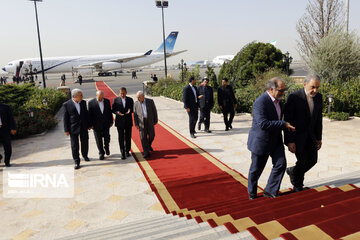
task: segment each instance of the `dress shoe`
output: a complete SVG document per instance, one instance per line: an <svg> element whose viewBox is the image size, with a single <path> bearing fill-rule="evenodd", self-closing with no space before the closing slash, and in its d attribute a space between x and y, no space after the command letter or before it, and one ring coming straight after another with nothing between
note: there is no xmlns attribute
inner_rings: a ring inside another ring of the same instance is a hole
<svg viewBox="0 0 360 240"><path fill-rule="evenodd" d="M263 193L264 198L265 197L272 198L276 198L277 196L272 194L265 191Z"/></svg>
<svg viewBox="0 0 360 240"><path fill-rule="evenodd" d="M87 157L84 157L84 160L88 162L89 161L91 160Z"/></svg>
<svg viewBox="0 0 360 240"><path fill-rule="evenodd" d="M143 157L146 158L150 157L150 154L148 152L146 155L145 153Z"/></svg>
<svg viewBox="0 0 360 240"><path fill-rule="evenodd" d="M126 155L126 157L130 157L131 156L130 152L127 152Z"/></svg>
<svg viewBox="0 0 360 240"><path fill-rule="evenodd" d="M122 154L121 157L122 160L125 160L126 158L125 154Z"/></svg>
<svg viewBox="0 0 360 240"><path fill-rule="evenodd" d="M7 167L11 167L11 164L9 163L5 163L6 168Z"/></svg>
<svg viewBox="0 0 360 240"><path fill-rule="evenodd" d="M300 192L304 190L303 187L294 187L294 191L296 192Z"/></svg>
<svg viewBox="0 0 360 240"><path fill-rule="evenodd" d="M213 132L212 131L208 129L206 130L204 131L208 133L209 133Z"/></svg>
<svg viewBox="0 0 360 240"><path fill-rule="evenodd" d="M110 155L110 151L109 148L105 148L105 153L108 157Z"/></svg>
<svg viewBox="0 0 360 240"><path fill-rule="evenodd" d="M195 138L197 137L193 134L190 134L191 138Z"/></svg>
<svg viewBox="0 0 360 240"><path fill-rule="evenodd" d="M0 154L0 163L1 161L3 156Z"/></svg>
<svg viewBox="0 0 360 240"><path fill-rule="evenodd" d="M102 153L100 156L99 154L99 159L102 160L104 160L104 155Z"/></svg>
<svg viewBox="0 0 360 240"><path fill-rule="evenodd" d="M229 131L229 128L227 127L226 126L225 131Z"/></svg>
<svg viewBox="0 0 360 240"><path fill-rule="evenodd" d="M231 124L230 123L229 127L231 130L233 128Z"/></svg>
<svg viewBox="0 0 360 240"><path fill-rule="evenodd" d="M286 173L289 175L290 179L292 185L295 186L295 177L292 171L293 169L293 167L289 167L286 169Z"/></svg>
<svg viewBox="0 0 360 240"><path fill-rule="evenodd" d="M80 169L80 164L78 163L76 163L74 167L75 170Z"/></svg>
<svg viewBox="0 0 360 240"><path fill-rule="evenodd" d="M254 195L250 194L249 196L249 200L252 200L257 198L257 195Z"/></svg>
<svg viewBox="0 0 360 240"><path fill-rule="evenodd" d="M153 152L154 152L154 150L150 145L150 151Z"/></svg>

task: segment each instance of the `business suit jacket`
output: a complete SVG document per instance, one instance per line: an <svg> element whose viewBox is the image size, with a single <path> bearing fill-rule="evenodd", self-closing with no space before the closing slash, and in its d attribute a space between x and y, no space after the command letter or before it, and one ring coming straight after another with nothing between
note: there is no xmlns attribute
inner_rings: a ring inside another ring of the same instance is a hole
<svg viewBox="0 0 360 240"><path fill-rule="evenodd" d="M89 126L90 128L89 116L86 104L86 101L82 100L80 103L80 115L79 115L73 102L71 98L63 104L64 110L65 110L63 119L64 121L64 130L65 132L69 132L71 134L80 134L80 132L86 131L87 133Z"/></svg>
<svg viewBox="0 0 360 240"><path fill-rule="evenodd" d="M323 107L322 100L322 95L318 92L314 98L313 97L314 106L312 115L311 116L304 88L294 92L288 96L285 108L284 120L288 122L296 128L296 131L294 132L285 131L285 136L284 138L286 146L289 143L295 143L297 151L301 152L304 147L305 147L307 139L310 137L316 146L318 141L322 139L322 111Z"/></svg>
<svg viewBox="0 0 360 240"><path fill-rule="evenodd" d="M184 87L183 92L183 97L184 107L185 109L189 108L193 111L198 109L199 108L199 104L198 100L195 100L195 97L192 89L189 83L188 85ZM192 86L194 87L197 94L196 99L199 95L199 93L196 87L197 86Z"/></svg>
<svg viewBox="0 0 360 240"><path fill-rule="evenodd" d="M116 114L115 123L115 126L125 128L134 126L133 125L132 115L133 111L134 103L132 98L128 97L126 97L125 104L125 109L123 106L122 102L121 97L118 97L113 100L112 111L112 112ZM115 113L118 111L124 115L125 116L120 116ZM130 110L130 114L124 114L128 112L128 110Z"/></svg>
<svg viewBox="0 0 360 240"><path fill-rule="evenodd" d="M10 135L10 130L16 130L16 126L13 115L12 111L9 105L1 103L0 104L0 117L2 122L2 126L0 129L1 136L2 135Z"/></svg>
<svg viewBox="0 0 360 240"><path fill-rule="evenodd" d="M226 108L233 107L235 103L236 105L236 100L233 89L231 85L227 85L226 87L222 86L221 85L218 89L218 93L217 98L218 96L218 105L224 107L222 108Z"/></svg>
<svg viewBox="0 0 360 240"><path fill-rule="evenodd" d="M257 98L253 105L253 117L252 126L249 133L247 145L249 150L253 153L260 156L265 155L271 154L278 145L281 144L283 150L282 130L285 129L286 122L282 120L279 120L275 106L267 92L266 92Z"/></svg>
<svg viewBox="0 0 360 240"><path fill-rule="evenodd" d="M105 98L103 99L104 105L104 109L103 114L101 111L98 102L96 98L90 100L88 104L90 121L90 125L93 126L93 127L95 131L102 131L110 127L113 123L113 118L110 101L109 100Z"/></svg>
<svg viewBox="0 0 360 240"><path fill-rule="evenodd" d="M207 107L208 109L212 109L214 105L213 88L209 86L205 87L203 84L201 87L200 85L198 89L199 95L203 95L203 97L199 100L199 104L200 108L204 108ZM210 90L209 91L210 97L209 95L209 100L206 100L205 93L206 93L206 89Z"/></svg>
<svg viewBox="0 0 360 240"><path fill-rule="evenodd" d="M145 98L144 100L146 105L147 115L147 121L150 126L154 126L158 121L158 119L156 107L153 100L151 99ZM139 126L140 130L144 128L144 120L142 108L141 103L138 101L136 101L134 105L134 118L135 126Z"/></svg>

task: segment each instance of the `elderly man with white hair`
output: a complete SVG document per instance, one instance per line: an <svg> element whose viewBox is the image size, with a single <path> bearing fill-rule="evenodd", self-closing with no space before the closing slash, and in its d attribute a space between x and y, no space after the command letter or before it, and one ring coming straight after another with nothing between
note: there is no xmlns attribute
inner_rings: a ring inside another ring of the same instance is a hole
<svg viewBox="0 0 360 240"><path fill-rule="evenodd" d="M79 144L79 137L81 144L81 152L83 157L85 161L91 161L88 157L88 130L90 127L88 112L86 103L83 99L82 90L78 89L73 89L71 93L73 98L69 100L63 104L64 112L63 120L64 124L64 131L67 136L70 136L72 152L72 154L75 164L75 169L80 169Z"/></svg>
<svg viewBox="0 0 360 240"><path fill-rule="evenodd" d="M143 148L144 158L150 157L150 151L154 151L152 147L152 143L155 136L155 132L154 125L156 125L158 121L157 111L153 100L145 97L143 91L137 91L137 97L138 101L135 102L134 107L134 120L136 128L138 129L140 134L141 142Z"/></svg>

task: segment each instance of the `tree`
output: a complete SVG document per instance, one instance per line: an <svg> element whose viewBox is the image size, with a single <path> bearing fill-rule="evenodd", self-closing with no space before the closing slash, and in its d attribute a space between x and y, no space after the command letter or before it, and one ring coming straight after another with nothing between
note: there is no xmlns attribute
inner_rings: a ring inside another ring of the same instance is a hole
<svg viewBox="0 0 360 240"><path fill-rule="evenodd" d="M234 58L233 60L228 63L224 64L220 70L219 74L218 81L221 81L225 77L229 79L235 87L239 87L248 85L257 75L262 73L270 69L278 69L285 72L286 67L283 58L284 56L280 50L275 47L271 44L267 43L261 43L251 42L244 47Z"/></svg>
<svg viewBox="0 0 360 240"><path fill-rule="evenodd" d="M313 72L317 73L324 79L333 83L335 80L346 81L353 77L358 77L360 73L360 39L354 32L347 34L344 32L339 30L330 32L327 36L320 40L320 43L313 49L313 53L310 58L310 66Z"/></svg>
<svg viewBox="0 0 360 240"><path fill-rule="evenodd" d="M309 65L309 59L315 47L319 44L320 40L328 35L331 30L340 29L344 26L344 11L343 2L340 0L309 0L306 10L305 14L301 17L297 23L296 28L300 36L300 41L298 41L298 50L301 56L305 62Z"/></svg>
<svg viewBox="0 0 360 240"><path fill-rule="evenodd" d="M208 65L207 66L207 70L205 72L206 76L209 80L211 86L212 86L216 89L218 88L217 77L214 71L214 68Z"/></svg>

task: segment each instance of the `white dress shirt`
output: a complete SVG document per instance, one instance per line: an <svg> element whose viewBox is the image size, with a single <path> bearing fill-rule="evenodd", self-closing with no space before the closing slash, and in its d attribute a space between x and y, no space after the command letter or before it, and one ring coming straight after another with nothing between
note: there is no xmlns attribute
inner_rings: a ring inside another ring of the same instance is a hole
<svg viewBox="0 0 360 240"><path fill-rule="evenodd" d="M147 118L147 111L146 107L145 98L144 100L141 104L143 115L144 118Z"/></svg>
<svg viewBox="0 0 360 240"><path fill-rule="evenodd" d="M195 102L197 102L197 96L195 88L189 83L189 85L190 85L195 97Z"/></svg>
<svg viewBox="0 0 360 240"><path fill-rule="evenodd" d="M72 100L77 111L80 116L80 104L75 101L74 100L73 98Z"/></svg>
<svg viewBox="0 0 360 240"><path fill-rule="evenodd" d="M0 129L2 127L2 123L1 116L0 114Z"/></svg>
<svg viewBox="0 0 360 240"><path fill-rule="evenodd" d="M304 89L306 96L310 112L310 115L312 115L314 107L314 104L313 97L311 97L309 93L307 93L306 89Z"/></svg>
<svg viewBox="0 0 360 240"><path fill-rule="evenodd" d="M99 107L101 111L102 114L104 111L104 99L103 101L99 102L101 101L98 101Z"/></svg>
<svg viewBox="0 0 360 240"><path fill-rule="evenodd" d="M126 98L121 98L124 109L125 109L126 103Z"/></svg>

